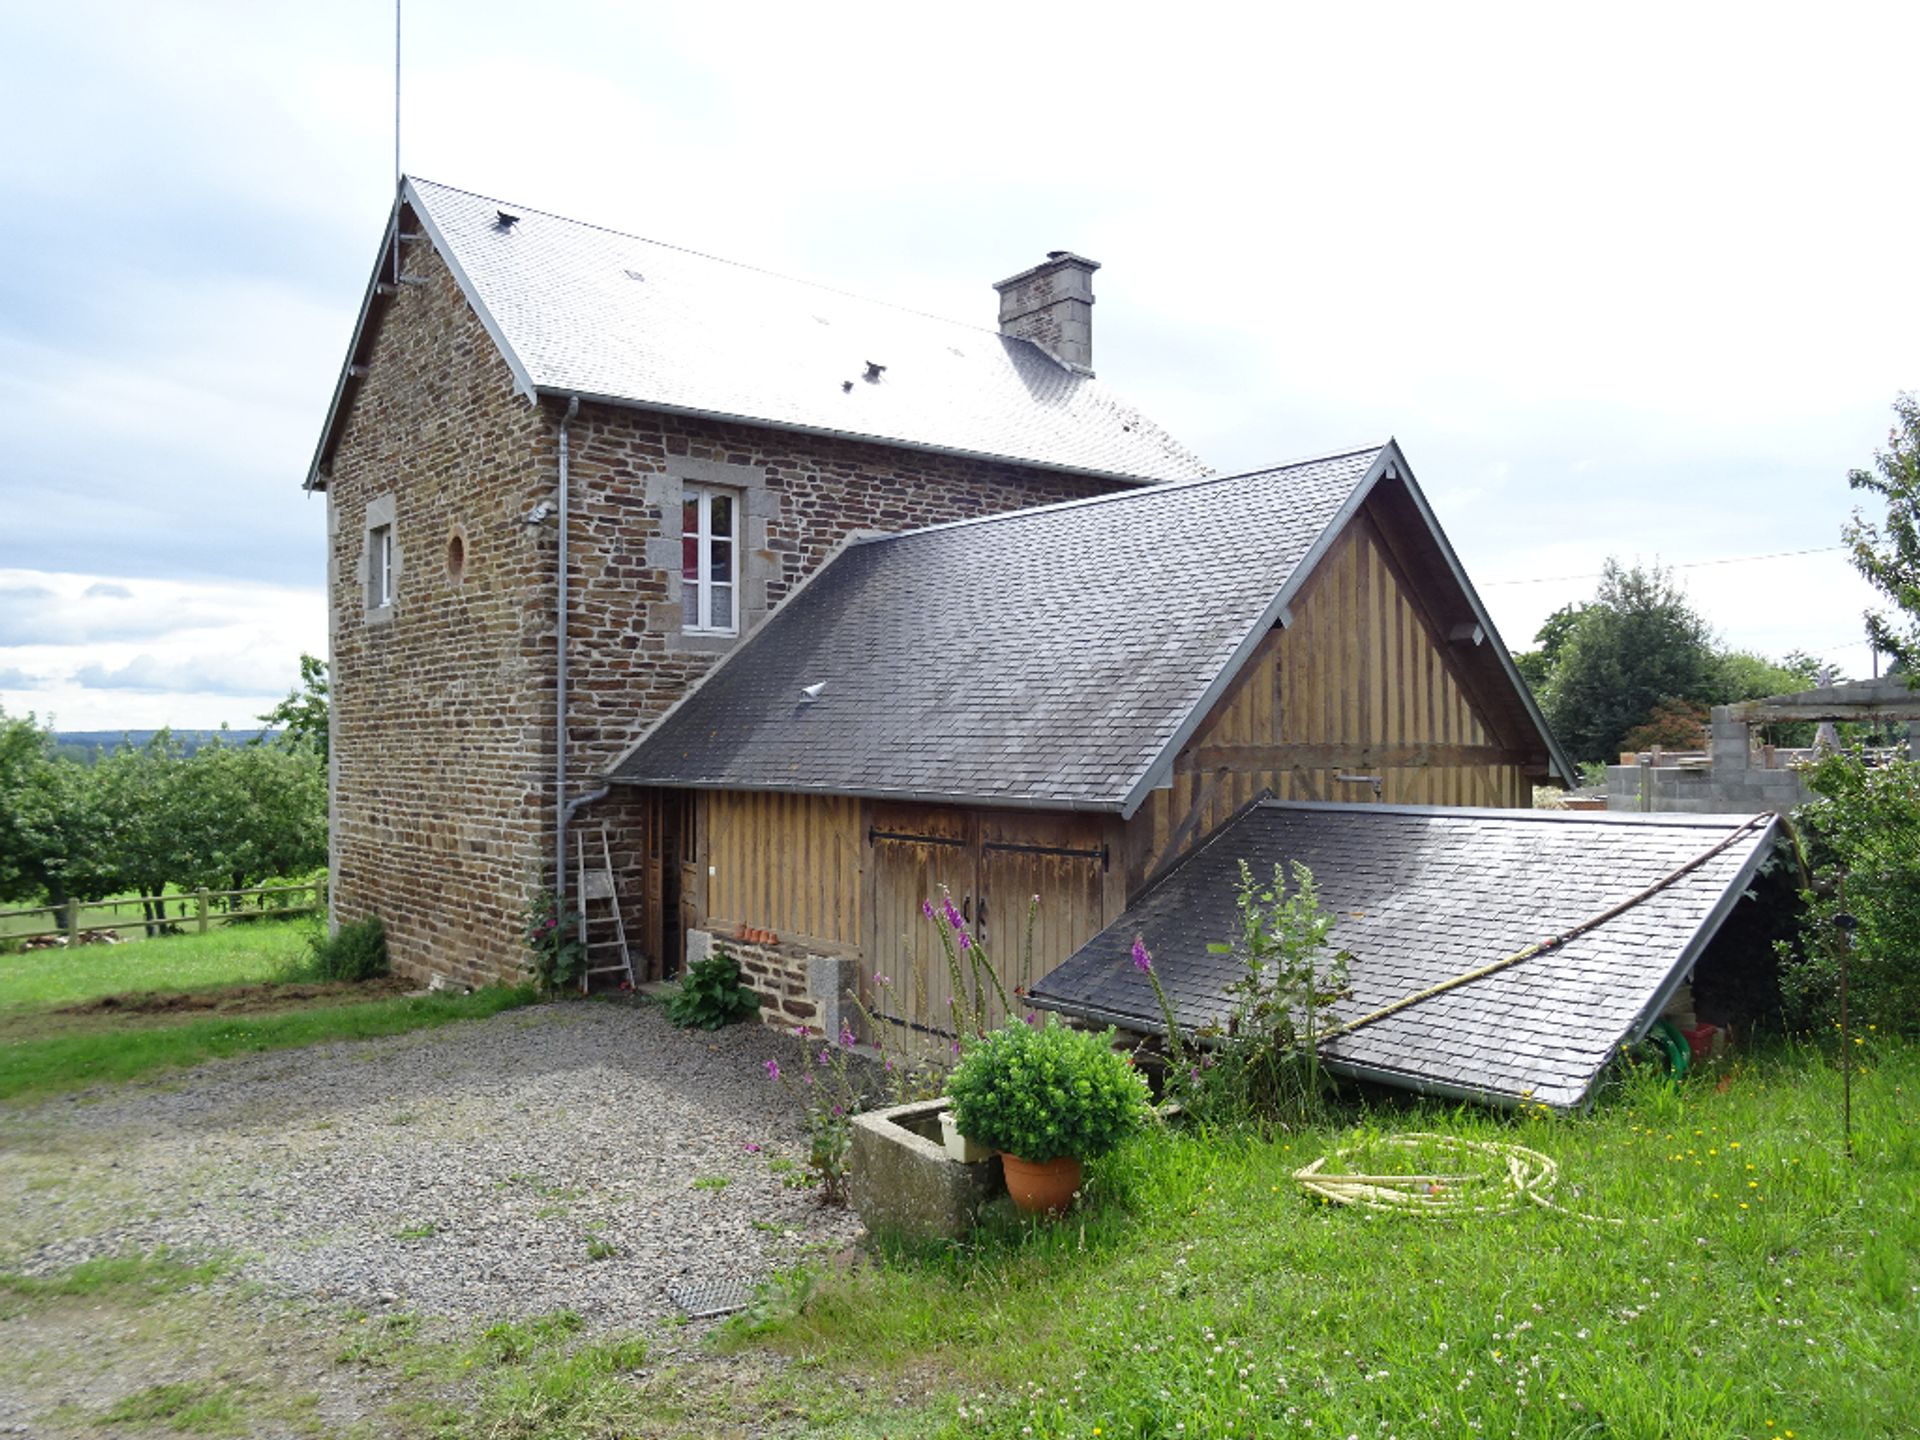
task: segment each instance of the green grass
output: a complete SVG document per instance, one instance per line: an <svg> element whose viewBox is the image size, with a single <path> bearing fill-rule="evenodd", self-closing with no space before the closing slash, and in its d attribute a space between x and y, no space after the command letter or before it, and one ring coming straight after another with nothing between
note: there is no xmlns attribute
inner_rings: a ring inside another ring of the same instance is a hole
<svg viewBox="0 0 1920 1440"><path fill-rule="evenodd" d="M878 1265L788 1281L729 1333L730 1346L770 1345L805 1362L802 1407L835 1434L1016 1437L1449 1436L1763 1437L1915 1434L1910 1380L1920 1364L1920 1053L1911 1047L1868 1045L1855 1078L1856 1160L1840 1152L1838 1079L1828 1055L1788 1045L1676 1090L1636 1076L1591 1116L1504 1118L1469 1109L1384 1108L1340 1127L1261 1141L1158 1131L1090 1168L1087 1208L1054 1225L997 1216L966 1246L892 1247ZM1541 1210L1439 1221L1319 1204L1304 1197L1291 1171L1330 1149L1399 1130L1432 1130L1533 1146L1560 1163L1560 1202L1625 1224L1595 1224ZM879 1404L849 1399L846 1377L863 1376ZM903 1411L889 1403L899 1389L921 1398Z"/></svg>
<svg viewBox="0 0 1920 1440"><path fill-rule="evenodd" d="M16 1040L0 1048L0 1100L16 1099L123 1081L216 1058L342 1040L366 1039L490 1016L537 1000L532 987L488 987L469 994L444 993L313 1007L230 1018L211 1018L161 1026L104 1028Z"/></svg>
<svg viewBox="0 0 1920 1440"><path fill-rule="evenodd" d="M198 990L221 985L264 982L278 979L303 957L310 926L298 921L265 921L197 934L164 937L148 944L43 950L0 957L0 1012L21 1008L75 1004L104 995L134 992Z"/></svg>
<svg viewBox="0 0 1920 1440"><path fill-rule="evenodd" d="M121 1300L146 1301L209 1282L226 1268L225 1261L204 1259L191 1264L174 1258L165 1249L151 1253L95 1258L53 1276L37 1277L0 1271L0 1292L26 1299L112 1295Z"/></svg>
<svg viewBox="0 0 1920 1440"><path fill-rule="evenodd" d="M162 1425L175 1432L191 1434L237 1434L243 1431L242 1405L238 1397L227 1387L212 1382L162 1383L131 1394L106 1410L99 1419L107 1426L138 1424L144 1426Z"/></svg>
<svg viewBox="0 0 1920 1440"><path fill-rule="evenodd" d="M642 1431L658 1414L658 1405L631 1376L648 1358L645 1341L630 1335L585 1336L583 1319L569 1310L550 1315L492 1324L465 1341L427 1339L417 1318L399 1314L360 1322L360 1332L339 1357L339 1363L383 1372L396 1381L425 1381L441 1398L415 1390L393 1404L381 1433L399 1436L486 1436L493 1440L608 1440ZM463 1404L451 1404L443 1392L460 1379L471 1378Z"/></svg>

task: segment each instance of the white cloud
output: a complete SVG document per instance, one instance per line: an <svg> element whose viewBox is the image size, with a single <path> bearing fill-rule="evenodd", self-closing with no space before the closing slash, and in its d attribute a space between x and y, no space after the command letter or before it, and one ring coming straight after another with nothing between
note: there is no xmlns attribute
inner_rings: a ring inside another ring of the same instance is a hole
<svg viewBox="0 0 1920 1440"><path fill-rule="evenodd" d="M40 571L0 570L0 705L15 713L30 708L68 729L246 726L296 685L300 652L326 653L325 596L315 589L232 582L187 582ZM33 597L30 607L9 602L21 594Z"/></svg>

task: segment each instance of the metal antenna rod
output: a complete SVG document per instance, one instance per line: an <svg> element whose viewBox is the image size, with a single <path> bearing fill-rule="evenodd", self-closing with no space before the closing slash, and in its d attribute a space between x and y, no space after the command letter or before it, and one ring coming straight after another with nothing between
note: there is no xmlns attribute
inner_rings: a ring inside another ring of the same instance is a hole
<svg viewBox="0 0 1920 1440"><path fill-rule="evenodd" d="M393 282L398 285L401 272L398 197L403 172L401 166L401 34L402 0L395 0L394 167L396 205L393 247Z"/></svg>

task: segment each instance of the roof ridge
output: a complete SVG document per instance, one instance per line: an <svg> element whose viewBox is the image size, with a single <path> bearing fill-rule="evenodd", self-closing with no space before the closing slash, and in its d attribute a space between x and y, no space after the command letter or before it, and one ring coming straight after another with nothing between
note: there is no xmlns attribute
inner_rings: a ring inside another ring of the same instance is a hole
<svg viewBox="0 0 1920 1440"><path fill-rule="evenodd" d="M523 213L537 215L571 225L757 274L880 308L965 329L983 336L1025 344L1063 369L1070 369L1036 342L974 323L870 296L817 281L627 231L495 197L410 173L406 179L498 206L506 206Z"/></svg>
<svg viewBox="0 0 1920 1440"><path fill-rule="evenodd" d="M857 542L862 545L875 545L934 532L1020 519L1038 515L1199 486L1253 478L1364 454L1377 454L1393 443L1391 437L1387 441L1314 455L1229 475L1203 475L1175 480L1153 481L1125 489L929 525L909 530L869 536Z"/></svg>

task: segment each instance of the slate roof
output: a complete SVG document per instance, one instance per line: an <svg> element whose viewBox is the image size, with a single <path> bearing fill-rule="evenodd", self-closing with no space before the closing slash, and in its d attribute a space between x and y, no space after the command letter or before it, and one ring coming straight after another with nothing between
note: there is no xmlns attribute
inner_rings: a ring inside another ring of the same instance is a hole
<svg viewBox="0 0 1920 1440"><path fill-rule="evenodd" d="M1293 585L1398 452L1392 443L1237 477L1164 485L860 541L827 563L652 730L611 772L614 779L675 786L803 791L1131 812L1145 796L1155 765L1183 740L1268 629ZM818 701L806 703L801 687L825 682Z"/></svg>
<svg viewBox="0 0 1920 1440"><path fill-rule="evenodd" d="M1100 382L1055 360L1031 341L862 299L809 283L411 177L403 193L498 345L522 393L581 397L985 457L1105 477L1148 482L1207 474L1207 467ZM308 484L324 484L323 466L341 400L338 394ZM865 379L869 362L886 367L876 381ZM510 227L499 224L502 210L518 218Z"/></svg>
<svg viewBox="0 0 1920 1440"><path fill-rule="evenodd" d="M1150 1033L1165 1033L1158 1002L1129 954L1136 934L1144 938L1183 1030L1224 1016L1224 987L1240 974L1238 961L1205 948L1232 939L1238 861L1245 859L1258 878L1297 860L1311 867L1323 905L1339 916L1330 944L1351 953L1352 998L1336 1007L1338 1018L1357 1017L1554 935L1636 894L1746 826L1753 827L1708 862L1584 936L1331 1041L1322 1052L1334 1071L1404 1087L1512 1104L1528 1099L1563 1108L1580 1104L1619 1043L1645 1034L1770 851L1776 823L1771 816L1622 815L1265 801L1252 806L1131 906L1124 916L1031 988L1033 1004Z"/></svg>

